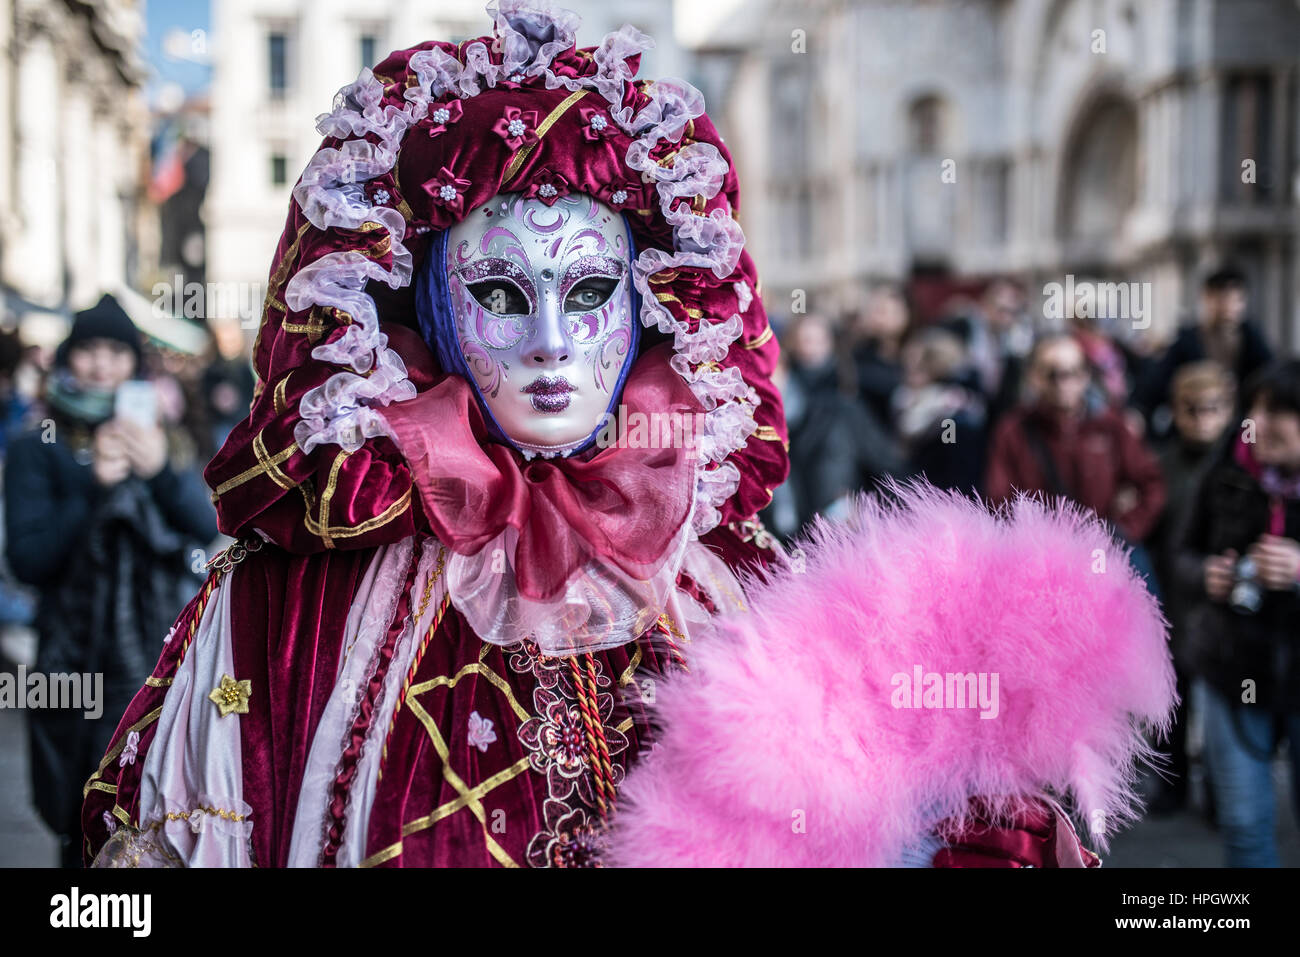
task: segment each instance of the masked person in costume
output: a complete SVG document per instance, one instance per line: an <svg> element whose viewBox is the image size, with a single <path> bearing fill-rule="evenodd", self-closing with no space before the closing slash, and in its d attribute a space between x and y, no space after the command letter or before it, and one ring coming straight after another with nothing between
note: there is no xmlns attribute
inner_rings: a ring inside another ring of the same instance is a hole
<svg viewBox="0 0 1300 957"><path fill-rule="evenodd" d="M399 50L344 90L317 125L326 139L299 179L273 267L254 363L260 383L252 408L207 469L223 531L238 537L167 637L155 672L133 702L85 793L86 856L100 865L333 866L578 866L601 862L627 777L673 715L656 708L657 689L685 688L698 648L731 645L719 623L749 616L744 576L785 562L755 517L787 472L785 422L771 375L777 353L736 217L739 191L727 151L689 84L634 79L648 37L626 26L592 49L575 47L576 16L548 5L518 0L490 5L493 35ZM966 815L935 817L878 852L878 863L933 863L967 845L1001 862L1086 861L1068 822L1037 794Z"/></svg>

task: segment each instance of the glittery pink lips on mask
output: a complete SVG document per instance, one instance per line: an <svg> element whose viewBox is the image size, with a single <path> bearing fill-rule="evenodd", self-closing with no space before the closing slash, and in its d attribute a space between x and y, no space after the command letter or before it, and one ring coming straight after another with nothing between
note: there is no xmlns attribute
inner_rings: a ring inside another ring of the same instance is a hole
<svg viewBox="0 0 1300 957"><path fill-rule="evenodd" d="M576 387L563 377L540 376L520 390L531 395L532 408L541 413L560 413L570 405L569 393L576 391Z"/></svg>

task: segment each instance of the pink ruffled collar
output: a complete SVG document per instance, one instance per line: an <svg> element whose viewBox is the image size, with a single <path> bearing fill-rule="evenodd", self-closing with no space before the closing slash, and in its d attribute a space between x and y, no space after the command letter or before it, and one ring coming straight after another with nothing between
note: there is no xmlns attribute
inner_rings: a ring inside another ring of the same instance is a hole
<svg viewBox="0 0 1300 957"><path fill-rule="evenodd" d="M611 563L626 575L646 581L667 561L691 516L696 464L701 451L691 443L676 442L665 448L631 448L630 443L591 450L569 458L523 460L519 452L487 439L487 429L469 383L458 376L446 376L415 397L380 409L390 434L411 469L426 523L440 542L459 555L476 555L512 526L519 534L514 556L503 556L502 567L512 566L519 595L538 602L552 601L590 561ZM648 351L636 361L623 391L620 414L630 420L653 413L690 415L704 411L689 387L668 363L673 353L666 343Z"/></svg>

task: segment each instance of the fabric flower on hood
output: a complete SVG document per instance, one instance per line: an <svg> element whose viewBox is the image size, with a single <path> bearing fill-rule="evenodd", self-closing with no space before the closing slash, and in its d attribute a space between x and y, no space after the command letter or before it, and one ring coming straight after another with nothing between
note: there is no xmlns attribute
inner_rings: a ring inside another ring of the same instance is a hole
<svg viewBox="0 0 1300 957"><path fill-rule="evenodd" d="M506 108L502 116L493 127L493 131L503 138L510 149L517 150L526 145L537 141L536 127L538 115L537 111L522 111L516 107L511 106Z"/></svg>
<svg viewBox="0 0 1300 957"><path fill-rule="evenodd" d="M447 131L450 126L458 121L463 114L463 108L459 100L455 99L446 102L433 104L429 110L429 117L432 122L428 128L429 137L435 137Z"/></svg>
<svg viewBox="0 0 1300 957"><path fill-rule="evenodd" d="M529 198L537 198L549 206L553 205L560 197L570 195L570 184L564 177L548 169L544 169L539 172L524 195Z"/></svg>
<svg viewBox="0 0 1300 957"><path fill-rule="evenodd" d="M464 194L471 184L469 180L456 177L454 173L445 166L439 170L437 175L422 185L423 190L431 196L436 204L447 208L455 213L460 213L464 207Z"/></svg>

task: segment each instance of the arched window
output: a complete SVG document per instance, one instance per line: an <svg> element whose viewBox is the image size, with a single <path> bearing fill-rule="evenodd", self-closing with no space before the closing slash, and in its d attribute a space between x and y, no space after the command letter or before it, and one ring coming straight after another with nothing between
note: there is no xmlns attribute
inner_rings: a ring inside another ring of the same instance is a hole
<svg viewBox="0 0 1300 957"><path fill-rule="evenodd" d="M925 95L914 100L909 107L908 120L908 148L913 154L934 155L942 152L949 138L949 110L944 100L936 95Z"/></svg>
<svg viewBox="0 0 1300 957"><path fill-rule="evenodd" d="M1126 99L1110 96L1095 102L1081 120L1069 140L1063 160L1063 169L1060 232L1063 237L1086 240L1104 240L1116 238L1121 232L1125 218L1135 202L1137 191L1137 117L1133 105Z"/></svg>

